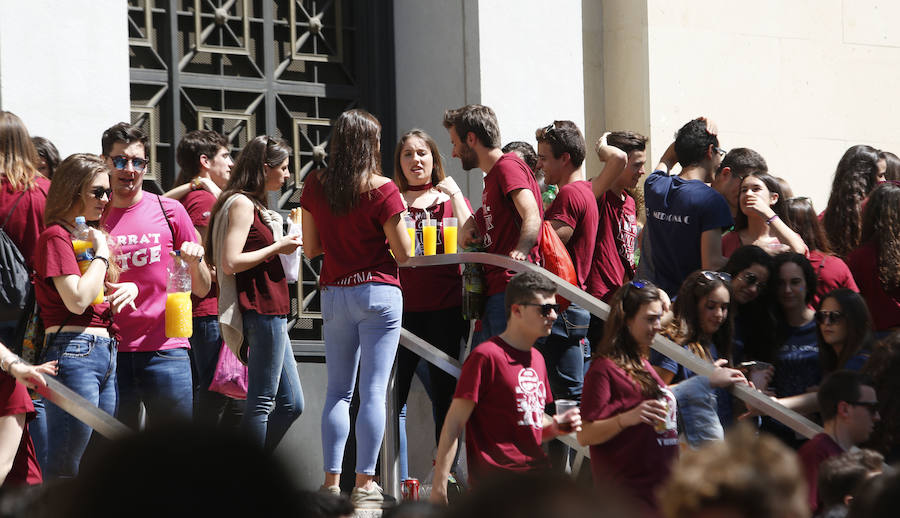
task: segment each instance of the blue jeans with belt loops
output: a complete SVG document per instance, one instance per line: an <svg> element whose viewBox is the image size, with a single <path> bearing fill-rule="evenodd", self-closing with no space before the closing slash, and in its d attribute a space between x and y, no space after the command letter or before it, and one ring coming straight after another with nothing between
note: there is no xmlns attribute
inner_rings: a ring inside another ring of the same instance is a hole
<svg viewBox="0 0 900 518"><path fill-rule="evenodd" d="M46 351L46 361L59 360L57 380L111 415L116 414L118 400L116 367L117 363L116 341L112 338L74 332L48 334L46 341L50 346ZM46 478L70 478L77 476L81 459L92 435L92 428L51 402L46 401L46 417L48 433Z"/></svg>
<svg viewBox="0 0 900 518"><path fill-rule="evenodd" d="M403 306L401 290L396 286L378 283L366 283L361 285L348 287L327 287L322 289L322 309L328 382L321 426L323 446L324 470L329 473L340 473L346 440L349 435L350 422L349 409L358 369L359 373L360 408L356 424L357 455L356 473L373 475L384 432L385 417L386 388L395 359L400 335Z"/></svg>

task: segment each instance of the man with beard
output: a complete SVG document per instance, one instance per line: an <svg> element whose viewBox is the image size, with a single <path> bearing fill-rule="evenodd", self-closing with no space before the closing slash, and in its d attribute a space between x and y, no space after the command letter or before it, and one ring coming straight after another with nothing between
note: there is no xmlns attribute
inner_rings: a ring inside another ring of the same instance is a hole
<svg viewBox="0 0 900 518"><path fill-rule="evenodd" d="M444 112L443 126L448 130L453 147L452 156L460 159L463 169L468 171L476 167L485 172L482 206L462 231L464 245L468 247L480 243L486 252L510 256L514 259L539 263L540 232L543 210L540 189L529 168L515 153L502 154L498 121L494 112L490 107L479 105L468 105L461 108ZM503 301L504 291L514 272L502 268L485 266L486 294L487 298L480 332L472 342L477 344L504 331L506 323Z"/></svg>
<svg viewBox="0 0 900 518"><path fill-rule="evenodd" d="M180 250L181 258L189 265L193 294L202 297L209 291L211 279L209 268L202 262L204 250L200 243L201 239L185 209L180 203L142 190L142 180L148 164L146 156L147 136L138 128L123 122L110 127L102 136L102 154L109 168L112 198L100 222L113 241L114 258L121 272L120 282L135 282L139 287L139 293L135 301L136 309L127 308L114 317L119 330L117 366L119 390L119 418L128 425L137 428L141 403L146 408L148 421L157 420L164 416L189 419L192 413L192 377L188 351L188 338L168 338L165 332L165 316L167 272L171 251Z"/></svg>

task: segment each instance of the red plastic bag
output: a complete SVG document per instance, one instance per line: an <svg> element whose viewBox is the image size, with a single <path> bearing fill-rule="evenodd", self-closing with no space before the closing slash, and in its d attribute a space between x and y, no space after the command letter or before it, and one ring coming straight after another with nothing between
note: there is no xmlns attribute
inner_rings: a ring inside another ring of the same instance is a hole
<svg viewBox="0 0 900 518"><path fill-rule="evenodd" d="M543 221L541 229L541 241L540 250L543 262L543 267L547 270L573 285L578 286L577 277L573 263L569 255L567 250L549 221ZM561 306L562 310L566 310L571 302L557 294L556 299Z"/></svg>

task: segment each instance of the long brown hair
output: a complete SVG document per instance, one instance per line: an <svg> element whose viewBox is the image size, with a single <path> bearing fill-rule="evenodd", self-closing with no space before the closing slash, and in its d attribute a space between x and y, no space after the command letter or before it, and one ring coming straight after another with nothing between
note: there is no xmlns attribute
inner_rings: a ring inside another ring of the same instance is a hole
<svg viewBox="0 0 900 518"><path fill-rule="evenodd" d="M658 399L662 393L658 383L644 365L644 359L637 343L627 328L627 321L634 317L643 305L661 300L659 289L648 281L633 281L620 288L610 301L610 312L604 328L604 334L600 344L593 358L601 357L608 358L625 371L632 380L637 384L645 398Z"/></svg>
<svg viewBox="0 0 900 518"><path fill-rule="evenodd" d="M733 331L733 313L732 309L735 305L730 281L726 281L727 277L722 276L718 272L696 271L687 277L683 283L673 304L674 319L667 332L674 341L683 346L706 361L712 362L712 356L705 342L707 338L716 346L719 357L731 360L731 354ZM699 307L701 300L719 287L724 287L729 295L729 304L728 313L725 320L716 332L711 337L704 337L700 319L700 312Z"/></svg>
<svg viewBox="0 0 900 518"><path fill-rule="evenodd" d="M290 155L292 150L286 142L279 138L266 136L258 136L249 142L238 155L237 160L232 169L229 180L212 209L207 229L208 236L204 236L206 244L205 257L210 264L214 264L212 236L211 230L224 203L232 196L236 194L243 194L261 206L266 207L266 174L265 165L271 168L280 166Z"/></svg>
<svg viewBox="0 0 900 518"><path fill-rule="evenodd" d="M811 200L807 197L793 197L784 201L789 219L786 222L801 238L811 251L818 251L827 254L831 253L831 247L828 239L821 222L818 217L815 211Z"/></svg>
<svg viewBox="0 0 900 518"><path fill-rule="evenodd" d="M861 243L862 212L861 207L864 199L874 187L878 171L878 154L876 149L866 145L857 145L849 148L841 158L835 171L830 195L823 217L823 225L835 255L843 258Z"/></svg>
<svg viewBox="0 0 900 518"><path fill-rule="evenodd" d="M394 181L397 185L401 193L408 190L409 184L403 172L400 162L400 157L402 149L406 142L410 137L417 137L423 140L429 148L433 158L433 166L431 176L431 184L436 185L445 179L445 172L443 167L442 160L436 141L427 133L420 129L412 129L401 136L394 153Z"/></svg>
<svg viewBox="0 0 900 518"><path fill-rule="evenodd" d="M900 287L900 182L892 180L878 185L873 191L866 205L863 220L861 239L863 243L873 241L877 243L878 265L879 278L887 291Z"/></svg>
<svg viewBox="0 0 900 518"><path fill-rule="evenodd" d="M319 173L319 177L323 193L332 212L337 215L346 214L358 204L361 192L364 192L363 185L370 180L371 175L381 175L380 133L381 126L378 120L366 110L354 109L341 113L334 125L329 146L330 151L327 167Z"/></svg>
<svg viewBox="0 0 900 518"><path fill-rule="evenodd" d="M67 228L71 227L73 220L70 216L73 211L84 204L82 198L90 185L98 175L109 173L108 166L102 158L96 155L84 153L72 154L61 162L55 171L53 180L48 191L44 214L44 223L48 226L55 224L60 224ZM117 280L119 272L118 263L110 260L107 276L107 280L113 282ZM108 237L107 232L102 232Z"/></svg>
<svg viewBox="0 0 900 518"><path fill-rule="evenodd" d="M37 169L39 158L28 131L21 119L12 112L0 111L0 173L6 177L13 189L17 191L31 189L35 186L34 178L39 175Z"/></svg>

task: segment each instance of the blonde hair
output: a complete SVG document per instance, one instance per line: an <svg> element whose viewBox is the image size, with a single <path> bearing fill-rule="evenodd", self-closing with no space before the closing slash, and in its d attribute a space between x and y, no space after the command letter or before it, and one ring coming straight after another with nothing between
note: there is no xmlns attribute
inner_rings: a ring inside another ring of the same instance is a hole
<svg viewBox="0 0 900 518"><path fill-rule="evenodd" d="M724 441L709 442L697 450L685 450L674 467L668 481L660 490L659 499L664 516L668 518L692 518L705 509L715 508L732 510L742 517L806 518L810 516L807 487L798 456L777 439L766 434L757 435L756 430L745 424L733 428Z"/></svg>
<svg viewBox="0 0 900 518"><path fill-rule="evenodd" d="M28 131L21 119L12 112L0 111L0 174L5 176L14 190L19 191L31 189L35 186L34 178L39 175L37 169L39 158Z"/></svg>

